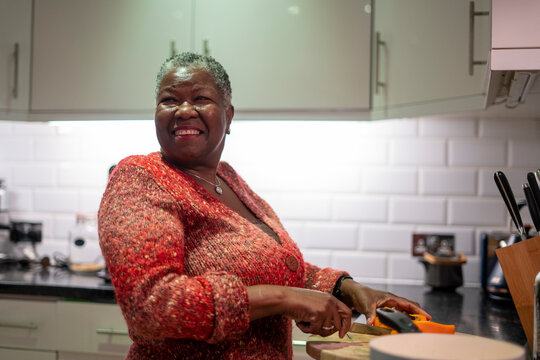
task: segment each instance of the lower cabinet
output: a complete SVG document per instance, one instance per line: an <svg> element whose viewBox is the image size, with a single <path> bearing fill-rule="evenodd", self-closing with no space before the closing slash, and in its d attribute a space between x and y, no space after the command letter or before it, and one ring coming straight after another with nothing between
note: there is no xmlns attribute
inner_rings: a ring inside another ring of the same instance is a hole
<svg viewBox="0 0 540 360"><path fill-rule="evenodd" d="M123 317L119 308L116 304L104 304L80 302L69 302L56 300L30 299L0 299L0 359L19 360L33 359L48 360L117 360L124 359L131 343Z"/></svg>
<svg viewBox="0 0 540 360"><path fill-rule="evenodd" d="M55 334L56 328L56 301L39 301L12 299L0 299L0 347L17 348L34 350L56 350L56 338Z"/></svg>
<svg viewBox="0 0 540 360"><path fill-rule="evenodd" d="M118 355L123 355L127 354L131 341L128 335L127 327L119 307L113 304L102 304L58 301L57 304L57 315L58 339L57 350L64 351Z"/></svg>

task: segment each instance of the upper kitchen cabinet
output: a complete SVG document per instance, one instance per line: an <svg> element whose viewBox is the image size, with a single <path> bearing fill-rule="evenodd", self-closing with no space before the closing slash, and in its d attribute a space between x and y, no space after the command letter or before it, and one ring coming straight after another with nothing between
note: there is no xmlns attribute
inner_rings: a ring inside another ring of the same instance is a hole
<svg viewBox="0 0 540 360"><path fill-rule="evenodd" d="M369 109L370 57L370 0L342 0L338 1L320 0L196 0L195 7L194 48L196 52L207 53L220 61L229 73L233 91L233 103L239 116L255 112L270 113L275 117L277 113L290 111L297 115L302 111L360 111Z"/></svg>
<svg viewBox="0 0 540 360"><path fill-rule="evenodd" d="M10 113L28 109L29 102L30 74L31 34L32 4L32 0L0 0L0 77L1 81L0 86L0 112L5 113Z"/></svg>
<svg viewBox="0 0 540 360"><path fill-rule="evenodd" d="M486 62L490 49L490 12L491 4L489 0L466 1L462 0L374 0L373 7L372 59L373 63L372 92L372 110L373 118L414 116L482 109L484 104Z"/></svg>
<svg viewBox="0 0 540 360"><path fill-rule="evenodd" d="M102 118L105 113L113 119L116 113L121 118L128 116L147 118L153 117L155 78L161 64L171 53L191 49L191 0L41 0L35 0L34 11L31 109L33 114L85 114L90 117Z"/></svg>

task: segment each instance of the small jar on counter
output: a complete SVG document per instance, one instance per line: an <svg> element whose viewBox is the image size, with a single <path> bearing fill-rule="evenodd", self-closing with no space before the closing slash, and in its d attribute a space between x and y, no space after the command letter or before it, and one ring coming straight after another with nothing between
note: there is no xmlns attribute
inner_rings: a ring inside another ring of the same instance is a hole
<svg viewBox="0 0 540 360"><path fill-rule="evenodd" d="M97 214L88 214L78 213L76 216L76 223L69 233L69 268L72 272L80 274L88 274L92 275L105 268L105 266L99 243L97 224Z"/></svg>

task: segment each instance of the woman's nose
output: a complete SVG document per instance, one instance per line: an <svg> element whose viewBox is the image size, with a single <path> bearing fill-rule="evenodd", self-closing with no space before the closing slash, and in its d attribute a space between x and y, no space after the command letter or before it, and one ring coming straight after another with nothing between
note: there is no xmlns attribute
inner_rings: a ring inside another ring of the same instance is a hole
<svg viewBox="0 0 540 360"><path fill-rule="evenodd" d="M178 117L183 118L187 118L195 116L197 116L197 112L195 108L192 104L187 101L182 102L177 108L175 115Z"/></svg>

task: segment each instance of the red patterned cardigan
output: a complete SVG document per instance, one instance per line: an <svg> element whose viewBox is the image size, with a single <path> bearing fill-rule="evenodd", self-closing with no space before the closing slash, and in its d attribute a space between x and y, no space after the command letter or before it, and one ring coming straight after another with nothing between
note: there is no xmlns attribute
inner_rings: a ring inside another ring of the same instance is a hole
<svg viewBox="0 0 540 360"><path fill-rule="evenodd" d="M158 152L145 156L132 156L122 160L114 170L102 200L99 212L99 231L100 243L111 276L117 299L127 323L133 343L126 359L292 359L291 321L281 316L273 316L250 322L246 286L261 284L273 284L307 288L330 292L338 278L346 273L327 268L322 269L304 262L301 253L289 236L270 206L257 196L227 163L221 162L217 172L249 209L278 235L281 244L211 195L193 179L164 162Z"/></svg>

